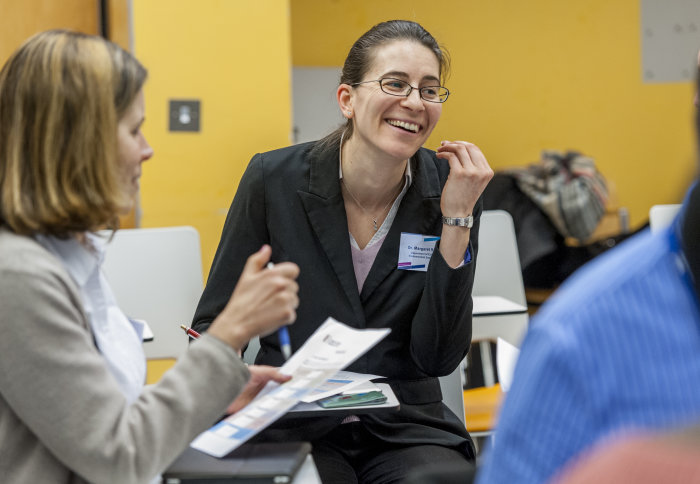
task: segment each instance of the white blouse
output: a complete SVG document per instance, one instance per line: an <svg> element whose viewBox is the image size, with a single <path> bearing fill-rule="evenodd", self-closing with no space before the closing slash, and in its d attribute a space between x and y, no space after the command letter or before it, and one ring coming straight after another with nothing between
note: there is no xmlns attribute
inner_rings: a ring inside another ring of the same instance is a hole
<svg viewBox="0 0 700 484"><path fill-rule="evenodd" d="M101 270L101 266L104 256L106 241L98 235L87 233L85 245L74 238L60 239L50 236L36 235L36 240L45 248L59 259L80 290L85 311L94 334L95 343L128 402L132 403L142 391L146 375L146 364L142 344L143 323L128 319L117 305L110 287Z"/></svg>

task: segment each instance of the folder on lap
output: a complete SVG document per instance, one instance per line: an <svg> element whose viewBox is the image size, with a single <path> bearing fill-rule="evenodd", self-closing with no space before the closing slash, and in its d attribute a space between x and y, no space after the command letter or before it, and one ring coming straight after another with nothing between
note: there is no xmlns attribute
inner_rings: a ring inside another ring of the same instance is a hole
<svg viewBox="0 0 700 484"><path fill-rule="evenodd" d="M183 452L163 474L163 483L169 484L224 483L246 484L273 483L291 483L295 475L312 449L308 442L288 442L286 443L271 443L245 444L238 448L226 457L219 459L189 447Z"/></svg>

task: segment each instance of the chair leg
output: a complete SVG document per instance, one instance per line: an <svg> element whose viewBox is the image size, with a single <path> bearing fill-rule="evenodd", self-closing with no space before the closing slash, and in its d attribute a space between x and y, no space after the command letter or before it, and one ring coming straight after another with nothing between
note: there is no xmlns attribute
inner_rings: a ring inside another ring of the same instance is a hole
<svg viewBox="0 0 700 484"><path fill-rule="evenodd" d="M484 377L484 386L488 387L492 386L496 383L495 376L495 369L493 365L492 359L491 342L487 340L483 340L479 342L481 357L482 370Z"/></svg>

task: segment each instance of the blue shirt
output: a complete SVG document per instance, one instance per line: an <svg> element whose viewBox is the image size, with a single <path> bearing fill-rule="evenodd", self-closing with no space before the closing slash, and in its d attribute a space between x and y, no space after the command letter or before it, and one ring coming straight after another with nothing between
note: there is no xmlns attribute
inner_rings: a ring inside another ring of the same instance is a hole
<svg viewBox="0 0 700 484"><path fill-rule="evenodd" d="M671 428L700 421L700 315L698 303L678 241L679 218L668 230L653 235L647 230L601 256L572 276L537 314L525 339L510 389L501 412L493 448L486 454L484 464L477 477L477 483L540 483L548 481L574 457L601 439L636 429L654 430Z"/></svg>

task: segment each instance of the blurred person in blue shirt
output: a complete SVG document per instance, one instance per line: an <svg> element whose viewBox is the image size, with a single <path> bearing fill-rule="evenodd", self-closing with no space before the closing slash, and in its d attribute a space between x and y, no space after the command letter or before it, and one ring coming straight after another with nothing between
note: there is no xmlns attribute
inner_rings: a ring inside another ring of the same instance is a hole
<svg viewBox="0 0 700 484"><path fill-rule="evenodd" d="M525 339L510 391L502 409L493 446L477 476L477 483L540 483L549 481L568 464L599 441L641 431L662 431L697 424L700 420L700 292L698 285L700 274L700 188L696 182L688 191L681 210L671 225L659 233L643 232L585 266L567 281L537 314Z"/></svg>

